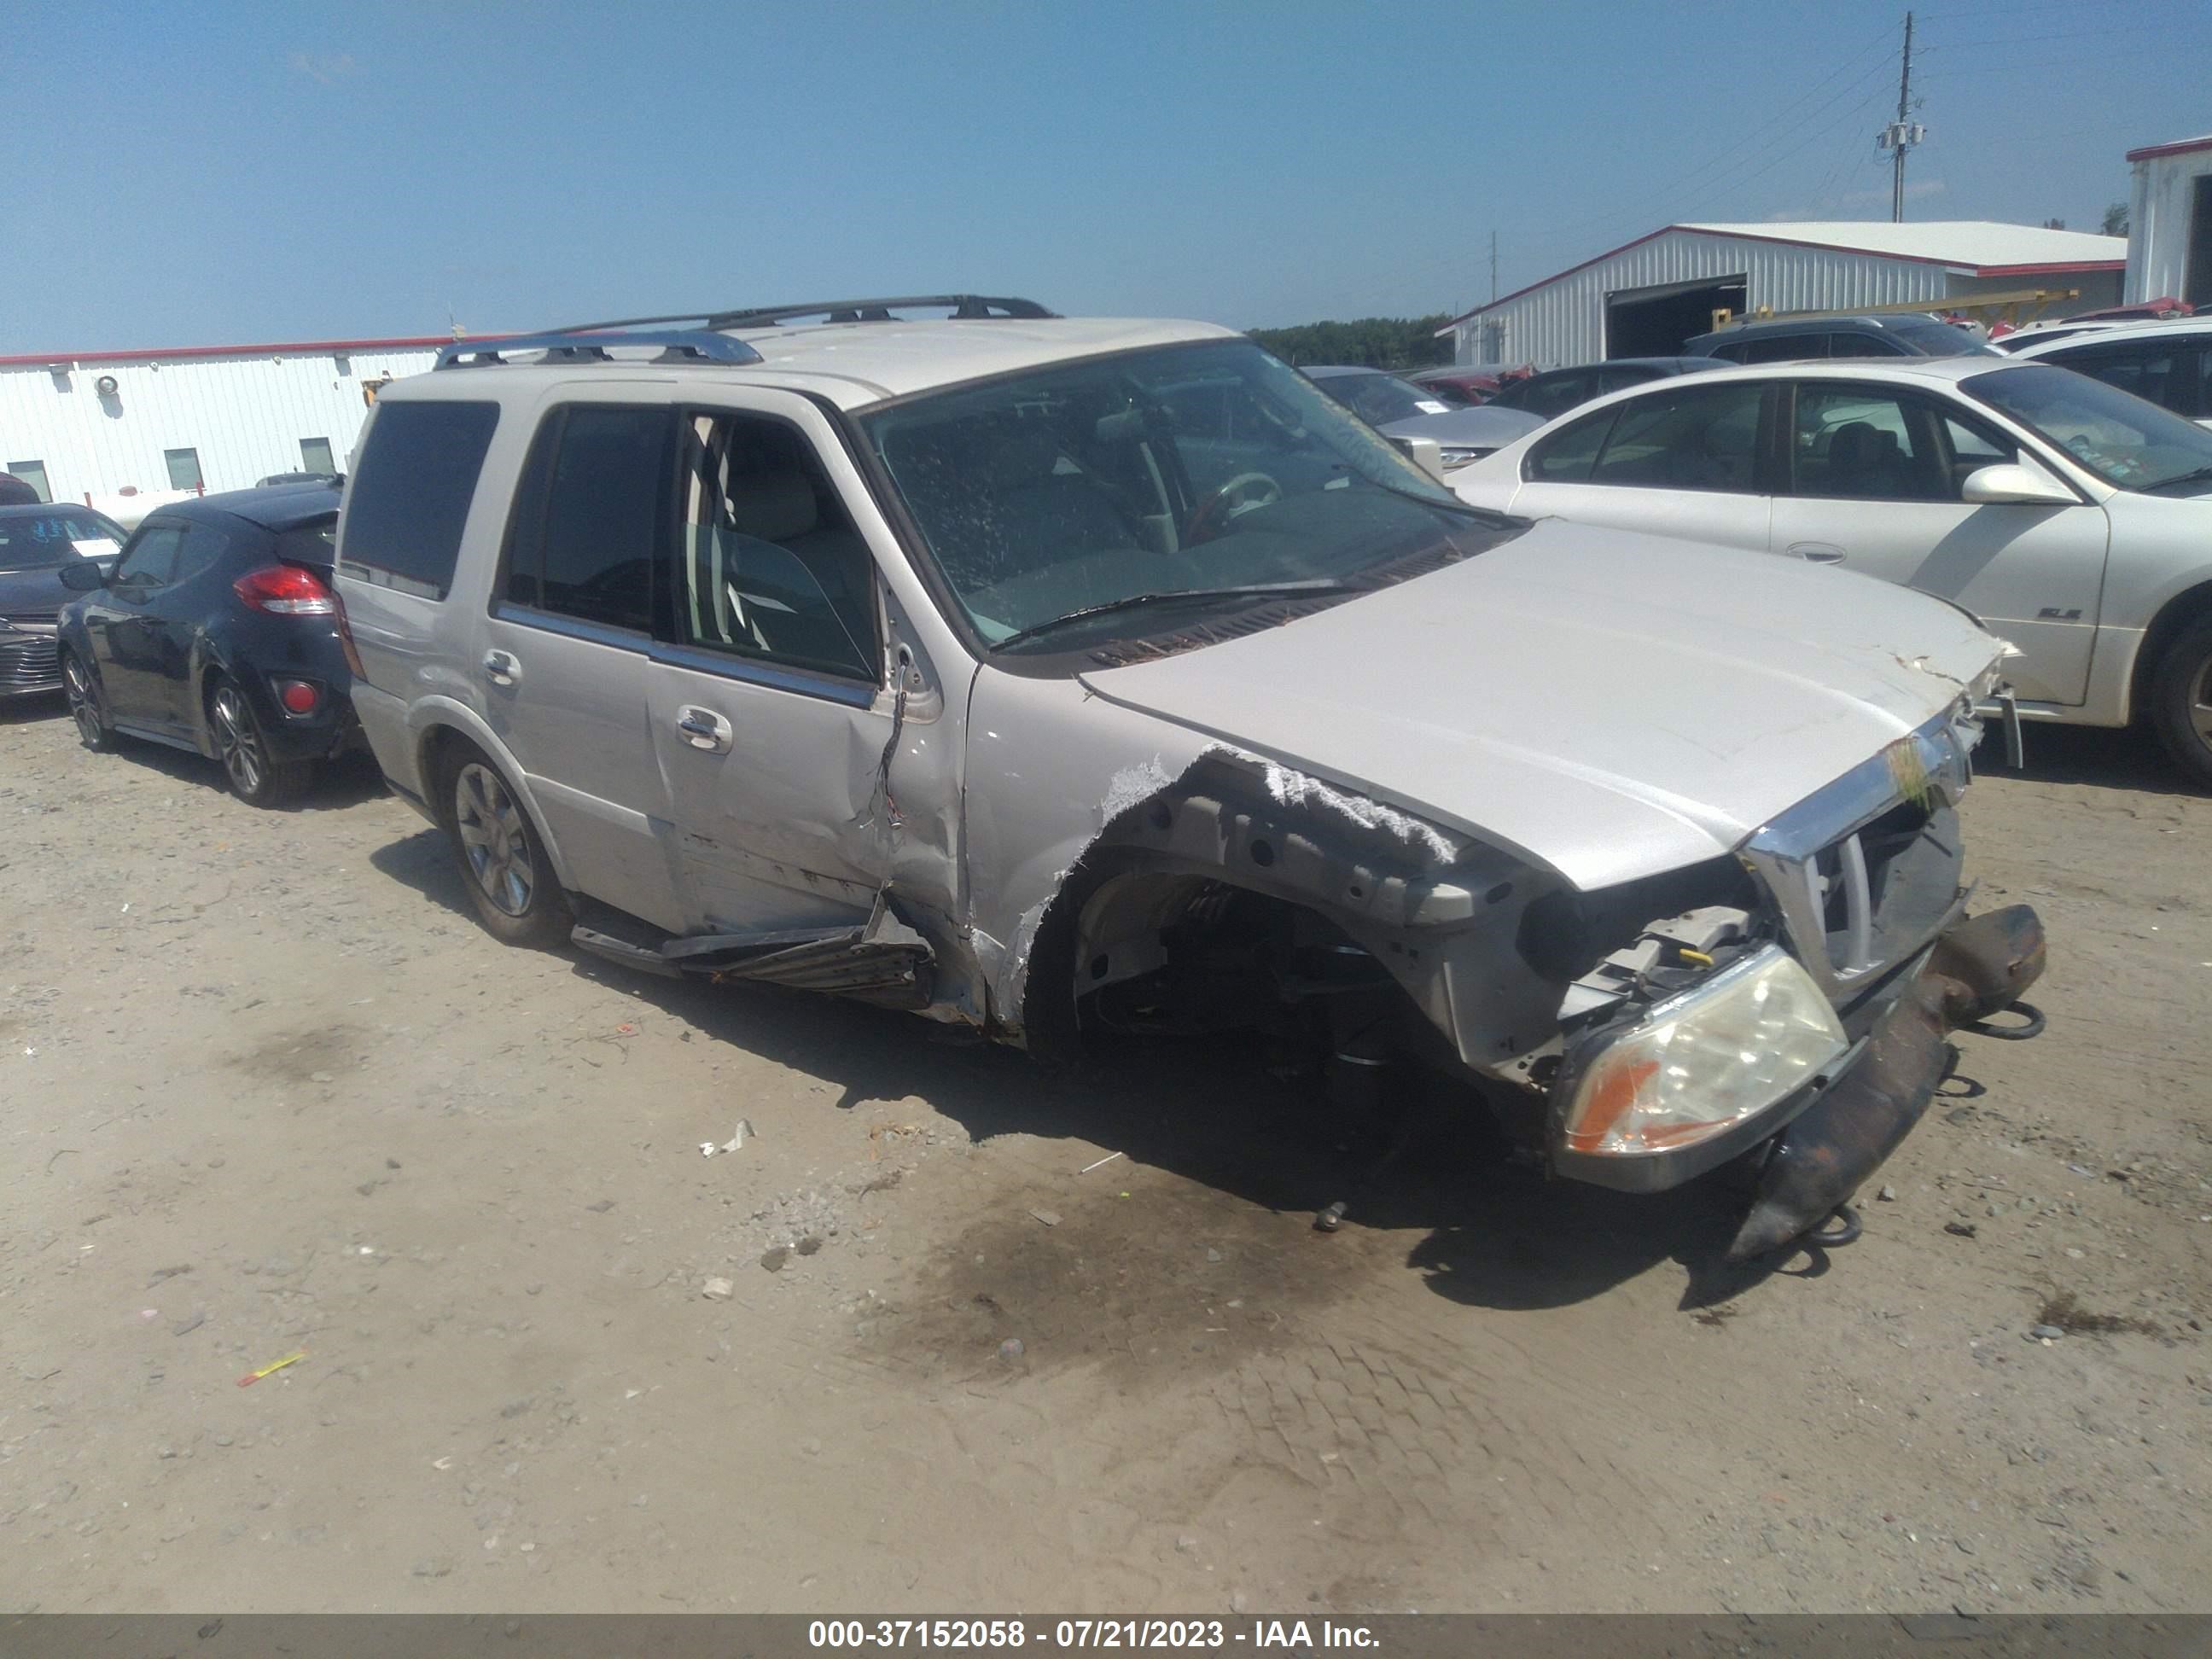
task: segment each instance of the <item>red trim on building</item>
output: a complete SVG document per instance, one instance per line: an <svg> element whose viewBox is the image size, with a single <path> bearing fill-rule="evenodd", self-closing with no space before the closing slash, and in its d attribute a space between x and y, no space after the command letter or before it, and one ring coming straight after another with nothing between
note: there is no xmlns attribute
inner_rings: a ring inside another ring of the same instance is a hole
<svg viewBox="0 0 2212 1659"><path fill-rule="evenodd" d="M1930 256L1890 252L1837 242L1824 242L1736 231L1719 231L1673 223L1454 318L1449 328L1673 231L1730 240L1748 240L1852 253L1886 260L1929 264L1978 276L2124 270L2125 260L1978 266L1968 261Z"/></svg>
<svg viewBox="0 0 2212 1659"><path fill-rule="evenodd" d="M45 366L75 363L112 363L204 360L214 358L330 356L405 349L436 349L455 343L454 336L426 337L159 348L133 350L69 351L0 356L0 367ZM470 340L490 340L506 337L498 335L469 336Z"/></svg>
<svg viewBox="0 0 2212 1659"><path fill-rule="evenodd" d="M1996 277L2043 275L2059 275L2124 271L2125 259L2105 261L1993 265L1977 268L1973 274L1986 277Z"/></svg>
<svg viewBox="0 0 2212 1659"><path fill-rule="evenodd" d="M2129 163L2212 149L2212 135L2202 137L2146 147L2126 152L2124 158Z"/></svg>

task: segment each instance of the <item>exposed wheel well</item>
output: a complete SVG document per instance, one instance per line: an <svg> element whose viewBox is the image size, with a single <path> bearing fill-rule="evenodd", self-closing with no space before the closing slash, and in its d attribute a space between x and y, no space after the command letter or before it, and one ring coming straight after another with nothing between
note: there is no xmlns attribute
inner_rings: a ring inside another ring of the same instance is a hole
<svg viewBox="0 0 2212 1659"><path fill-rule="evenodd" d="M2192 623L2212 612L2212 581L2205 581L2179 594L2168 601L2151 623L2138 653L2131 681L2130 702L2130 720L2139 723L2148 713L2153 682L2172 641Z"/></svg>

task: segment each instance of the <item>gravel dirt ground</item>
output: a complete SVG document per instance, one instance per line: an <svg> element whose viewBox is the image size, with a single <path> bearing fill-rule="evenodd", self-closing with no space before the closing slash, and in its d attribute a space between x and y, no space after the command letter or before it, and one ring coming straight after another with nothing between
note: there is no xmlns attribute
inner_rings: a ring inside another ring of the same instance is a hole
<svg viewBox="0 0 2212 1659"><path fill-rule="evenodd" d="M1961 1073L1867 1195L1863 1241L1764 1276L1717 1268L1732 1214L1706 1188L1644 1200L1541 1182L1445 1116L1337 1236L1310 1226L1340 1183L1337 1126L1234 1048L1124 1051L1067 1074L866 1007L632 978L588 960L505 950L473 924L438 838L357 767L291 813L257 812L221 793L212 765L139 744L94 757L47 704L0 712L0 1610L2203 1610L2212 1431L2212 911L2204 881L2212 802L2175 787L2148 745L2107 734L2032 732L2029 771L1985 775L1966 809L1984 907L2025 897L2050 927L2049 1034L2032 1044L1964 1037Z"/></svg>

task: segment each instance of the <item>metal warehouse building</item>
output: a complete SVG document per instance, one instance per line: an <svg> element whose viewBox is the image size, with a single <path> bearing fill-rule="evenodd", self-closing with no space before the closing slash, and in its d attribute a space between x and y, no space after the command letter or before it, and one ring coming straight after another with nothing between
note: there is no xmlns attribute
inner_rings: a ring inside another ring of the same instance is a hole
<svg viewBox="0 0 2212 1659"><path fill-rule="evenodd" d="M2212 135L2128 151L2132 173L2126 297L2129 304L2171 296L2186 301L2202 311L2212 305Z"/></svg>
<svg viewBox="0 0 2212 1659"><path fill-rule="evenodd" d="M1847 312L1878 307L1946 308L1990 295L2039 290L2079 290L2076 297L2044 303L2039 314L2056 316L2119 303L2127 250L2122 239L1985 222L1843 222L1673 224L1459 317L1451 324L1457 363L1561 366L1613 357L1674 355L1686 338L1711 330L1717 313Z"/></svg>
<svg viewBox="0 0 2212 1659"><path fill-rule="evenodd" d="M149 505L176 493L240 489L280 471L343 470L379 384L428 369L448 337L0 356L0 468L36 485L50 499L88 501L132 522Z"/></svg>

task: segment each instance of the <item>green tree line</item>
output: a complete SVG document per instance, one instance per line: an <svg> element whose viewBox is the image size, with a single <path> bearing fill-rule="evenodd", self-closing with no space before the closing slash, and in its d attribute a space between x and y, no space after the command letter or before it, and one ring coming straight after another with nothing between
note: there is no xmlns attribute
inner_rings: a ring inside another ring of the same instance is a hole
<svg viewBox="0 0 2212 1659"><path fill-rule="evenodd" d="M1398 371L1447 364L1452 360L1452 340L1436 334L1452 319L1445 313L1412 319L1371 318L1345 321L1328 320L1284 328L1249 330L1249 337L1292 365L1344 364Z"/></svg>

